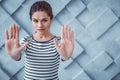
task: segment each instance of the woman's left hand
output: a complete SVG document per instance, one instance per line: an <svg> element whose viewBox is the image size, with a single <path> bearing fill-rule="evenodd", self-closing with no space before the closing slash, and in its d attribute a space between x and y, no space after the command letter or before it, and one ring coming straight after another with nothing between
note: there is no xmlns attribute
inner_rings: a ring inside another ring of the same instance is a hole
<svg viewBox="0 0 120 80"><path fill-rule="evenodd" d="M61 30L61 41L59 44L58 41L55 39L54 41L56 48L58 52L61 56L63 60L66 60L70 58L73 52L74 48L74 35L73 31L71 31L70 27L68 25L64 25Z"/></svg>

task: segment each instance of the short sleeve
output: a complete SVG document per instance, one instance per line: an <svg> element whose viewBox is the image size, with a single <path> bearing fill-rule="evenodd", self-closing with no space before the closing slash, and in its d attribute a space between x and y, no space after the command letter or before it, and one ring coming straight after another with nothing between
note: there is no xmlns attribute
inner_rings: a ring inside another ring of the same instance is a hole
<svg viewBox="0 0 120 80"><path fill-rule="evenodd" d="M22 45L27 41L25 40L27 39L23 38L21 39L20 40L20 45Z"/></svg>
<svg viewBox="0 0 120 80"><path fill-rule="evenodd" d="M59 36L55 36L59 43L60 43L61 39L61 37Z"/></svg>
<svg viewBox="0 0 120 80"><path fill-rule="evenodd" d="M26 43L24 42L29 42L31 38L31 36L27 36L25 37L20 39L20 45L24 45ZM26 49L25 47L23 51L27 50Z"/></svg>
<svg viewBox="0 0 120 80"><path fill-rule="evenodd" d="M27 36L25 37L20 40L20 45L22 45L26 42L27 42L31 41L32 37L33 36Z"/></svg>

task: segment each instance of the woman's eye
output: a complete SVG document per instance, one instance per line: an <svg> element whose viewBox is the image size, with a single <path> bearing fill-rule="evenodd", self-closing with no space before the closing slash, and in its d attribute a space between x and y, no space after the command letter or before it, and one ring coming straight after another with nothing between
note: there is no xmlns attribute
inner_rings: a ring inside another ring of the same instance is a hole
<svg viewBox="0 0 120 80"><path fill-rule="evenodd" d="M47 22L47 20L43 20L43 22Z"/></svg>
<svg viewBox="0 0 120 80"><path fill-rule="evenodd" d="M39 21L37 20L33 20L34 23L35 21L35 23Z"/></svg>

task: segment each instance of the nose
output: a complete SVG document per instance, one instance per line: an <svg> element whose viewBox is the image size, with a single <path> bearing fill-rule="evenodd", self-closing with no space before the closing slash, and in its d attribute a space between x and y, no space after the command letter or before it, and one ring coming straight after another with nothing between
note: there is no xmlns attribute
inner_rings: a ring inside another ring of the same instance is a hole
<svg viewBox="0 0 120 80"><path fill-rule="evenodd" d="M38 27L42 27L42 25L39 21L38 26Z"/></svg>

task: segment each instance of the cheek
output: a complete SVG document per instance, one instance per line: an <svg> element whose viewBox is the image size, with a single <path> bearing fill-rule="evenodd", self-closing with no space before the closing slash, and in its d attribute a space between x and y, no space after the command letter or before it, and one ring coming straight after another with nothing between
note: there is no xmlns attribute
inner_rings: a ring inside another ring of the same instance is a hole
<svg viewBox="0 0 120 80"><path fill-rule="evenodd" d="M48 28L49 26L50 28L51 22L50 20L47 24Z"/></svg>
<svg viewBox="0 0 120 80"><path fill-rule="evenodd" d="M33 28L36 29L37 27L37 25L36 24L32 22Z"/></svg>
<svg viewBox="0 0 120 80"><path fill-rule="evenodd" d="M48 23L47 26L48 30L50 27L51 23Z"/></svg>

